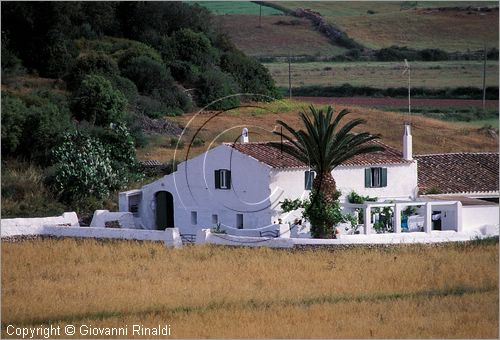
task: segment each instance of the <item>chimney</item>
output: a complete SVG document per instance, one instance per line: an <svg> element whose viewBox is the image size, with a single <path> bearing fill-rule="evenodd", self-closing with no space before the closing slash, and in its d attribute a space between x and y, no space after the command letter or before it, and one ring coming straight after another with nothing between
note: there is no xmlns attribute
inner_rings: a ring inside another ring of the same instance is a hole
<svg viewBox="0 0 500 340"><path fill-rule="evenodd" d="M412 153L412 142L411 127L410 123L405 123L404 127L403 144L403 158L406 160L413 160Z"/></svg>
<svg viewBox="0 0 500 340"><path fill-rule="evenodd" d="M240 144L248 143L249 141L248 133L248 129L247 128L243 128L240 141L242 143Z"/></svg>

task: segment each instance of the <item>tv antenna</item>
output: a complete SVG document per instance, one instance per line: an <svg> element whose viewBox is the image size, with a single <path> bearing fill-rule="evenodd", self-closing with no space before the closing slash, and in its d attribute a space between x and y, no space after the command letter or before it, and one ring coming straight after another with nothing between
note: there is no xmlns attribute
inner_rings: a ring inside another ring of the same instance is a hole
<svg viewBox="0 0 500 340"><path fill-rule="evenodd" d="M403 74L408 73L408 113L411 119L411 95L410 97L411 91L411 71L410 66L407 60L408 59L404 59L404 65L405 63Z"/></svg>

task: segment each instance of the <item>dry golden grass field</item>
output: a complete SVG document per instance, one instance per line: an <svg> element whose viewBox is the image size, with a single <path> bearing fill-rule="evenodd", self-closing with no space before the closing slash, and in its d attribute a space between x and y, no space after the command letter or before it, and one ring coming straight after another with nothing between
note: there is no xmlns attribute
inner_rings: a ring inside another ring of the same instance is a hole
<svg viewBox="0 0 500 340"><path fill-rule="evenodd" d="M334 338L498 338L498 241L434 247L413 245L398 248L331 250L279 250L202 246L167 249L161 243L124 241L66 240L36 240L2 244L2 336L7 337L6 328L9 324L26 327L42 325L112 327L139 324L151 327L161 324L170 324L172 338L225 337L307 338L311 337Z"/></svg>
<svg viewBox="0 0 500 340"><path fill-rule="evenodd" d="M184 147L176 151L175 160L184 160L187 153L189 158L204 152L210 147L216 146L222 142L233 142L237 140L243 126L249 127L250 133L250 141L261 141L278 140L271 132L276 125L276 120L280 119L287 122L293 127L300 127L300 120L297 114L298 110L307 109L310 103L295 101L283 100L267 104L257 103L255 107L244 107L217 115L213 112L202 114L189 114L172 118L187 129L181 139L184 143ZM450 122L418 116L413 116L411 120L413 125L413 146L415 154L451 152L482 152L498 150L498 139L481 131L478 127L466 123ZM401 150L402 146L402 126L408 117L399 113L360 107L350 107L339 105L334 105L336 112L346 107L352 112L350 118L364 118L368 123L358 128L374 133L382 133L382 141ZM170 137L159 136L146 147L137 150L139 159L155 159L165 162L174 158L175 148L167 146ZM196 137L204 140L205 144L201 146L189 147L190 141Z"/></svg>
<svg viewBox="0 0 500 340"><path fill-rule="evenodd" d="M337 25L347 33L353 39L371 48L379 48L388 47L393 45L410 47L415 49L436 48L451 52L483 49L486 43L488 48L498 47L499 17L498 10L480 13L463 10L457 11L450 10L442 11L427 9L418 9L401 12L381 12L374 15L369 15L334 17L330 17L329 21Z"/></svg>
<svg viewBox="0 0 500 340"><path fill-rule="evenodd" d="M305 62L291 64L292 87L296 87L312 85L337 86L347 83L353 86L369 86L377 88L405 87L407 83L407 75L403 74L404 62ZM449 87L466 87L470 86L482 88L483 61L475 61L450 61L428 62L411 62L411 75L412 87L440 88ZM287 88L289 79L288 68L288 63L264 63L278 86ZM486 86L498 86L498 76L499 72L498 61L490 60L487 65L486 74Z"/></svg>
<svg viewBox="0 0 500 340"><path fill-rule="evenodd" d="M308 20L287 16L263 16L261 19L261 25L259 28L259 17L255 15L243 15L231 14L229 15L220 15L215 17L214 21L224 32L228 34L232 42L247 55L256 56L286 56L290 53L295 56L305 55L310 56L329 56L343 54L348 50L344 48L331 44L329 39L314 29L313 25Z"/></svg>

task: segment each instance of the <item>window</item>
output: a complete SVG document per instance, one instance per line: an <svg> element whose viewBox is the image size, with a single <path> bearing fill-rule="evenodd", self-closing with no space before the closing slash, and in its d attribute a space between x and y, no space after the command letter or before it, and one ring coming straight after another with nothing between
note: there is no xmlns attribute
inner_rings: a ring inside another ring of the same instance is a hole
<svg viewBox="0 0 500 340"><path fill-rule="evenodd" d="M236 225L238 229L243 229L243 214L237 214L236 217Z"/></svg>
<svg viewBox="0 0 500 340"><path fill-rule="evenodd" d="M305 171L305 190L311 190L312 188L312 184L315 177L315 172L313 171Z"/></svg>
<svg viewBox="0 0 500 340"><path fill-rule="evenodd" d="M213 214L212 217L212 224L216 224L220 221L218 221L218 216L217 214Z"/></svg>
<svg viewBox="0 0 500 340"><path fill-rule="evenodd" d="M231 170L221 169L219 170L215 170L215 188L218 189L224 189L226 190L231 188Z"/></svg>
<svg viewBox="0 0 500 340"><path fill-rule="evenodd" d="M132 213L134 217L139 217L139 210L140 202L142 198L142 195L140 194L135 194L128 197L128 211Z"/></svg>
<svg viewBox="0 0 500 340"><path fill-rule="evenodd" d="M197 213L196 211L192 211L191 214L191 224L196 225L197 225Z"/></svg>
<svg viewBox="0 0 500 340"><path fill-rule="evenodd" d="M386 187L387 185L387 168L384 168L379 167L375 168L366 168L365 171L365 187L369 188L373 188Z"/></svg>

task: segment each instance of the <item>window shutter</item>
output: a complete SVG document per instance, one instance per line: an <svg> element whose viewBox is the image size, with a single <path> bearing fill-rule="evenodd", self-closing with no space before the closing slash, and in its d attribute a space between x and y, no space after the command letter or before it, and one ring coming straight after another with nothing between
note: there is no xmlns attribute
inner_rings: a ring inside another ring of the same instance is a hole
<svg viewBox="0 0 500 340"><path fill-rule="evenodd" d="M220 189L220 170L215 170L215 187L216 189Z"/></svg>
<svg viewBox="0 0 500 340"><path fill-rule="evenodd" d="M381 171L381 187L387 187L387 168L382 168Z"/></svg>
<svg viewBox="0 0 500 340"><path fill-rule="evenodd" d="M305 190L310 190L310 174L309 176L310 172L309 171L305 171L304 174L304 179L305 187L304 185Z"/></svg>
<svg viewBox="0 0 500 340"><path fill-rule="evenodd" d="M231 172L230 170L226 170L226 185L227 189L231 189Z"/></svg>
<svg viewBox="0 0 500 340"><path fill-rule="evenodd" d="M365 186L366 188L370 188L371 186L371 168L366 168L365 171Z"/></svg>

